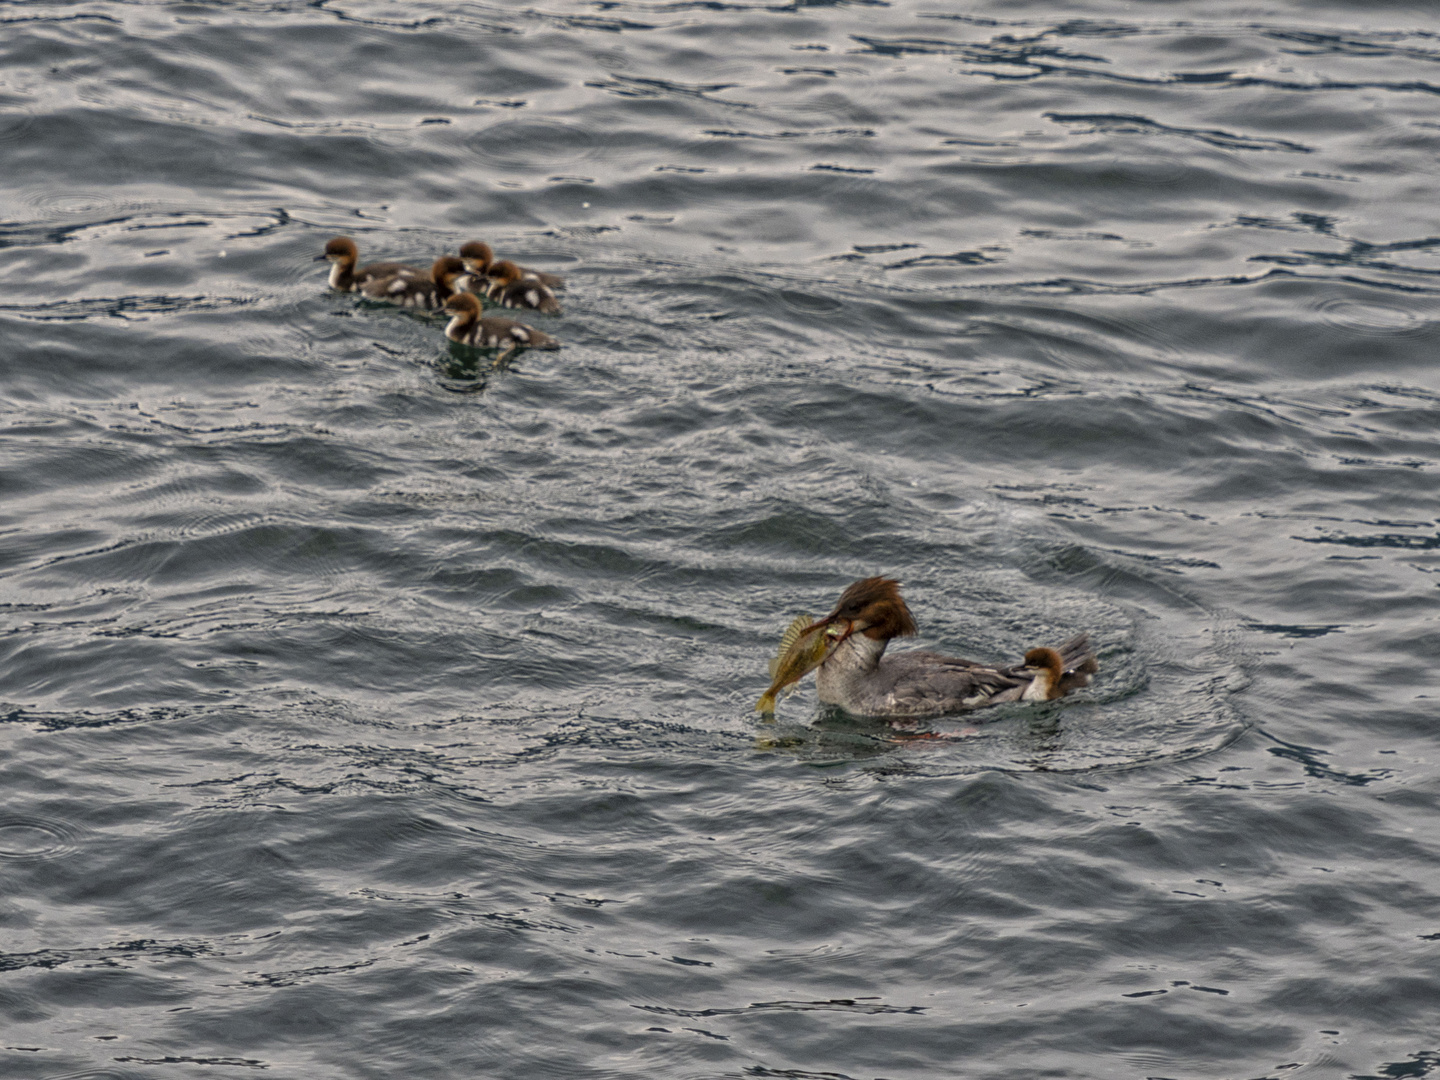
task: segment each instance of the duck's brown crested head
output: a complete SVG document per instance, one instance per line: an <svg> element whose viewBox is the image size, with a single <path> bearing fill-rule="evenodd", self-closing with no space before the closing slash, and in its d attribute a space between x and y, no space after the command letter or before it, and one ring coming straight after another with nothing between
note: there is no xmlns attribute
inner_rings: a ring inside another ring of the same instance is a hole
<svg viewBox="0 0 1440 1080"><path fill-rule="evenodd" d="M479 300L472 294L465 292L459 292L447 298L443 307L458 314L470 314L478 316L481 309Z"/></svg>
<svg viewBox="0 0 1440 1080"><path fill-rule="evenodd" d="M333 261L355 261L358 257L358 248L351 238L344 236L338 236L327 242L324 252L324 258Z"/></svg>
<svg viewBox="0 0 1440 1080"><path fill-rule="evenodd" d="M1058 680L1064 675L1064 666L1062 657L1056 649L1048 647L1040 647L1029 650L1024 657L1025 666L1036 671L1048 671L1054 680Z"/></svg>
<svg viewBox="0 0 1440 1080"><path fill-rule="evenodd" d="M486 274L490 268L494 258L493 251L487 243L475 241L464 244L459 251L460 257L466 261L467 267L477 273Z"/></svg>
<svg viewBox="0 0 1440 1080"><path fill-rule="evenodd" d="M454 256L441 256L432 264L431 279L438 283L447 278L452 278L465 272L465 266L463 260Z"/></svg>
<svg viewBox="0 0 1440 1080"><path fill-rule="evenodd" d="M524 271L514 262L507 260L503 260L493 264L489 270L488 275L491 279L507 285L521 280L524 276Z"/></svg>
<svg viewBox="0 0 1440 1080"><path fill-rule="evenodd" d="M871 577L855 582L845 590L826 622L850 622L854 631L858 631L875 640L886 640L898 636L913 636L917 631L916 624L899 591L900 581L879 577Z"/></svg>

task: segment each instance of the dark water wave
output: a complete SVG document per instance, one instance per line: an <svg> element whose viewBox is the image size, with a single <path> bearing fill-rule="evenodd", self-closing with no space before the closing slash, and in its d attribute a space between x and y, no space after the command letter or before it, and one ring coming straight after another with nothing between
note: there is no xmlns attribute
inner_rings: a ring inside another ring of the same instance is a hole
<svg viewBox="0 0 1440 1080"><path fill-rule="evenodd" d="M1440 25L1427 4L992 4L961 13L906 2L442 4L419 9L382 0L176 4L0 2L0 770L0 1076L143 1080L250 1071L289 1077L1343 1077L1436 1073L1434 685L1439 397L1432 345L1440 312L1433 188ZM893 726L822 708L805 685L765 724L751 712L780 628L873 572L902 578L926 646L1009 663L1030 646L1090 630L1103 665L1094 686L1062 702ZM564 317L534 317L566 347L503 364L445 346L441 319L328 294L314 255L343 232L369 256L426 262L472 238L569 277Z"/></svg>

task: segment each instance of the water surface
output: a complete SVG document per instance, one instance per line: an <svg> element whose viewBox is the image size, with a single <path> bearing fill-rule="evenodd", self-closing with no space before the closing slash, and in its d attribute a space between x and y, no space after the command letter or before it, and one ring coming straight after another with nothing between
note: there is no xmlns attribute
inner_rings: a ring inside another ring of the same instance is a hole
<svg viewBox="0 0 1440 1080"><path fill-rule="evenodd" d="M1420 3L747 3L548 0L543 9L487 4L16 2L0 3L0 641L0 1074L25 1080L164 1080L251 1074L300 1078L1227 1078L1440 1076L1436 736L1440 263L1433 180L1440 143L1440 17ZM821 709L807 685L766 725L751 712L776 638L796 611L824 612L850 580L879 572L902 579L926 646L1009 663L1031 645L1090 630L1104 667L1093 687L1067 700L896 729ZM445 346L440 321L329 294L314 256L339 233L373 257L425 261L470 239L569 277L565 315L534 320L567 344L496 369Z"/></svg>

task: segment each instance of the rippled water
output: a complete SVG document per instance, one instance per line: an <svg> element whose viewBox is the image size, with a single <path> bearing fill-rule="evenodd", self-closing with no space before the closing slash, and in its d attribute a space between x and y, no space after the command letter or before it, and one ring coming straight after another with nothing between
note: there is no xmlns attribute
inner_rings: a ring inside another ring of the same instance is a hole
<svg viewBox="0 0 1440 1080"><path fill-rule="evenodd" d="M1440 1077L1436 734L1440 257L1434 177L1440 142L1440 12L1425 3L751 3L548 0L544 9L489 4L20 2L0 2L0 589L5 629L0 664L0 1076L22 1078L405 1078ZM1091 630L1103 674L1075 698L898 729L820 709L808 685L767 725L750 712L783 625L874 572L902 578L926 646L1009 663L1028 645ZM425 261L472 238L569 277L565 315L534 319L568 346L492 369L446 347L438 320L329 294L314 255L343 232L368 256Z"/></svg>

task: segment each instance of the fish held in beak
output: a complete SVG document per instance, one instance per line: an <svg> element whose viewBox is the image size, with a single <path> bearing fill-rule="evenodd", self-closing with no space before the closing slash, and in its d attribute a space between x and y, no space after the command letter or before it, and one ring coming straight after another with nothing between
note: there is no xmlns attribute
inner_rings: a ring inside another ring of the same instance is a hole
<svg viewBox="0 0 1440 1080"><path fill-rule="evenodd" d="M808 615L796 616L782 636L777 654L768 667L773 682L756 704L755 710L763 714L773 714L777 697L827 660L833 652L853 631L853 624L848 620L840 620L833 614L825 619L813 623Z"/></svg>

